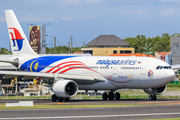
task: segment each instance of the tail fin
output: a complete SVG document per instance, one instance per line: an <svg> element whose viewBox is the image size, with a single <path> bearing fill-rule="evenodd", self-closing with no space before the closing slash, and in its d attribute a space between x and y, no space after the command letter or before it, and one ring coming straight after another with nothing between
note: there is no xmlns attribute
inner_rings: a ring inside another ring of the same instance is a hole
<svg viewBox="0 0 180 120"><path fill-rule="evenodd" d="M10 40L11 48L13 55L16 56L21 54L36 55L37 55L34 51L29 44L29 43L19 23L13 11L14 10L5 10L5 12L7 24Z"/></svg>

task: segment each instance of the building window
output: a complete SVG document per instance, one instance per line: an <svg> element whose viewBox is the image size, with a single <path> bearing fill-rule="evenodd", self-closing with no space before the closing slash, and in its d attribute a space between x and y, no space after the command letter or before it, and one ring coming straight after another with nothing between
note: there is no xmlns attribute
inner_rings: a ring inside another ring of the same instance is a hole
<svg viewBox="0 0 180 120"><path fill-rule="evenodd" d="M93 55L93 51L91 50L85 50L87 51L83 51L83 53L88 53L92 55Z"/></svg>
<svg viewBox="0 0 180 120"><path fill-rule="evenodd" d="M113 54L117 54L117 50L113 50Z"/></svg>
<svg viewBox="0 0 180 120"><path fill-rule="evenodd" d="M124 53L124 51L122 50L120 50L120 54Z"/></svg>
<svg viewBox="0 0 180 120"><path fill-rule="evenodd" d="M125 50L124 53L131 53L131 50Z"/></svg>

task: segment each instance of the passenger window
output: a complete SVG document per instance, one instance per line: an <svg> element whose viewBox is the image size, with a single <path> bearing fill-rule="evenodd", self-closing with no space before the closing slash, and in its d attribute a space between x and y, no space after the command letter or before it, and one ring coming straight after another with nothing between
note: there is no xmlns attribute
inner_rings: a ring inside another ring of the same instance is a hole
<svg viewBox="0 0 180 120"><path fill-rule="evenodd" d="M117 54L117 50L113 50L113 54Z"/></svg>
<svg viewBox="0 0 180 120"><path fill-rule="evenodd" d="M172 69L171 65L170 67L169 65L169 69Z"/></svg>

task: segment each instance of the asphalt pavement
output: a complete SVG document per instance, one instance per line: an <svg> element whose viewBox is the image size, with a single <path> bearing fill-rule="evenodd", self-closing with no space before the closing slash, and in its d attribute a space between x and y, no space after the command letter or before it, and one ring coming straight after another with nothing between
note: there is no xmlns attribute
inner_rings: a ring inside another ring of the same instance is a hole
<svg viewBox="0 0 180 120"><path fill-rule="evenodd" d="M0 110L0 120L12 120L10 119L17 120L21 119L32 120L36 119L41 120L47 119L50 120L59 119L59 120L63 119L68 120L93 120L91 119L98 120L107 120L111 119L112 120L131 119L148 119L167 118L180 118L180 105L163 105L159 106L139 106L127 107L99 108L78 108L58 109L40 109L12 110Z"/></svg>
<svg viewBox="0 0 180 120"><path fill-rule="evenodd" d="M98 100L82 100L78 99L80 100L72 100L69 102L62 102L61 105L131 105L133 106L121 107L114 107L110 108L106 107L102 108L75 108L53 109L36 109L14 110L0 110L0 120L4 119L5 120L9 120L13 119L16 120L22 119L31 120L35 119L42 120L46 119L51 120L57 119L76 120L93 120L91 119L98 120L107 120L111 119L111 120L132 119L148 119L169 118L180 118L180 100L178 99L159 99L156 101L150 101L146 99L123 99L116 101L117 100L112 101L106 100L108 101ZM57 102L51 102L51 100L43 100L37 99L39 100L33 100L35 105L39 104L44 105L57 105ZM0 100L0 104L9 103L17 103L20 101L25 101L23 100ZM24 100L27 101L31 101L29 100Z"/></svg>

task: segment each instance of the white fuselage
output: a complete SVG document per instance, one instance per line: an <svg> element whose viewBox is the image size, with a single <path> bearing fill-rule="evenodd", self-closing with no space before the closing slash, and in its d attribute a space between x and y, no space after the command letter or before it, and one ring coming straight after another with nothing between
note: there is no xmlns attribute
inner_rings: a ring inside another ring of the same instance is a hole
<svg viewBox="0 0 180 120"><path fill-rule="evenodd" d="M52 57L53 56L48 56L44 57L40 57L26 58L22 57L23 59L20 58L20 63L24 63L19 65L19 68L26 71L36 72L51 73L56 74L79 75L85 75L92 76L96 79L104 81L105 82L101 82L90 84L78 84L79 89L84 90L111 90L125 88L131 88L140 89L155 88L163 86L170 82L173 78L175 74L173 70L171 69L169 64L161 60L155 58L145 57L116 57L108 56L104 57L100 56L99 57L91 56L72 56L64 58L61 58L64 56L59 56L55 62ZM163 67L161 69L157 69L158 65L159 66Z"/></svg>

